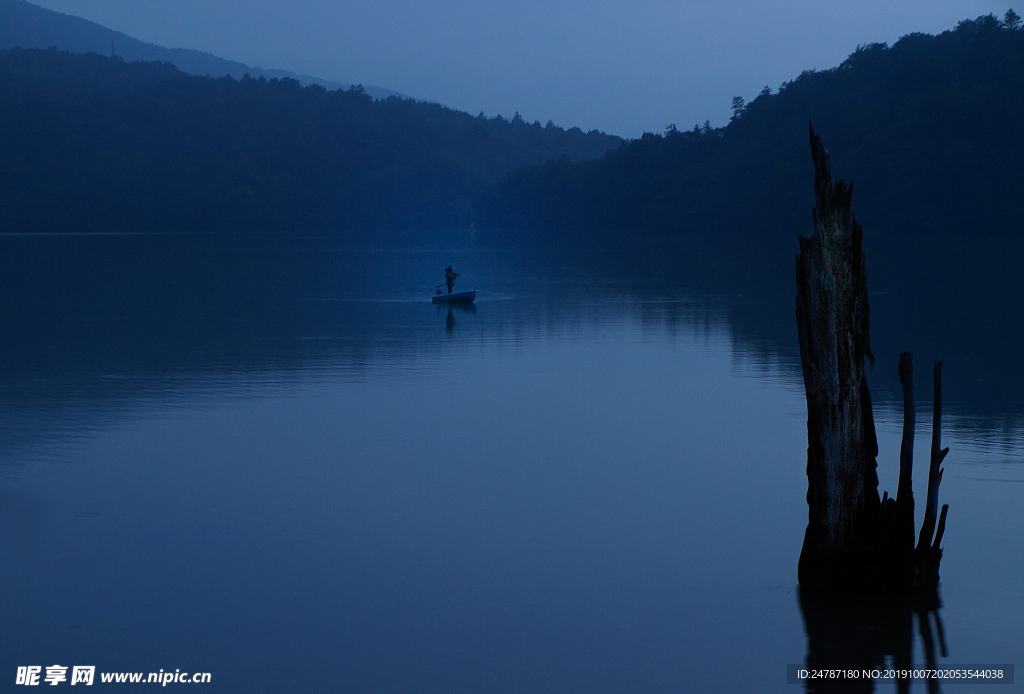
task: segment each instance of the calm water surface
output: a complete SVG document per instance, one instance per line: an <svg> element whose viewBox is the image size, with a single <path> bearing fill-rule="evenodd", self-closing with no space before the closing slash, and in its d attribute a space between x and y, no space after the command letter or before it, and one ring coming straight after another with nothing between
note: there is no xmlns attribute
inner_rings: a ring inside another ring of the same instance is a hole
<svg viewBox="0 0 1024 694"><path fill-rule="evenodd" d="M793 344L757 338L734 306L753 299L680 284L657 274L639 279L605 271L617 261L598 254L516 254L484 249L357 251L313 242L269 249L231 242L184 250L179 240L53 239L4 239L15 300L3 311L5 380L0 391L0 690L9 691L18 665L95 665L98 672L211 672L210 692L798 692L786 682L786 664L803 663L809 647L796 587L796 565L806 518L804 394ZM1024 651L1024 447L1014 411L997 418L960 409L953 403L944 438L950 447L941 499L950 504L939 612L947 649L939 663L1014 663ZM878 416L881 488L895 490L901 414L882 388ZM458 286L481 288L474 309L438 309L428 301L448 262L464 273ZM922 507L930 421L920 421L915 486ZM914 663L925 662L919 637L914 637Z"/></svg>

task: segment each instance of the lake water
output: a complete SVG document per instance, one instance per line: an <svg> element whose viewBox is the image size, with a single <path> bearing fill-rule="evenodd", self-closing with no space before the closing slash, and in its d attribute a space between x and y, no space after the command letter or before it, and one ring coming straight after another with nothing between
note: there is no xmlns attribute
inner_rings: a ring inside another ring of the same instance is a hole
<svg viewBox="0 0 1024 694"><path fill-rule="evenodd" d="M674 276L665 256L600 252L507 252L465 243L435 249L357 250L314 239L283 245L185 237L5 237L0 454L0 679L11 692L18 666L93 665L101 672L209 672L210 684L166 686L214 692L800 692L804 687L785 683L787 664L804 664L810 646L795 571L807 515L805 408L791 305L775 306L787 290L734 290ZM938 612L946 648L938 663L1014 663L1024 651L1024 418L1015 402L980 409L949 385L943 444L950 446L940 500L950 505ZM896 354L880 334L890 323L884 291L874 304L880 489L895 491L902 414L897 406ZM457 288L480 287L478 302L470 309L437 308L428 301L449 262L462 272ZM915 480L920 520L926 483L930 393L921 390ZM930 360L942 354L921 354L918 382L927 386ZM925 663L924 643L914 628L913 663ZM974 691L973 685L942 684L943 691Z"/></svg>

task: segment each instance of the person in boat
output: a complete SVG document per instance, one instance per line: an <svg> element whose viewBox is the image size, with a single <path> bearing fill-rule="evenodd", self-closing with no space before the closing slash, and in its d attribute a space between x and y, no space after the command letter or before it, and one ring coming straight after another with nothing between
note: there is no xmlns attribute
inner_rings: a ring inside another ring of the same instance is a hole
<svg viewBox="0 0 1024 694"><path fill-rule="evenodd" d="M446 282L448 294L451 294L453 290L453 286L456 279L461 273L455 273L451 264L445 270Z"/></svg>

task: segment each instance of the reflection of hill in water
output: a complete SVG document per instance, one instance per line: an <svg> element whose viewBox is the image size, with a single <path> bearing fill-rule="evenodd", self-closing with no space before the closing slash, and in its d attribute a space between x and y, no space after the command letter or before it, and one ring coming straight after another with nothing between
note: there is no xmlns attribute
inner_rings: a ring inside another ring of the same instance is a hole
<svg viewBox="0 0 1024 694"><path fill-rule="evenodd" d="M584 271L593 264L575 254L520 255L486 250L352 250L319 240L276 242L197 236L70 236L0 237L0 291L10 299L0 304L0 354L5 376L0 388L0 408L5 420L1 441L8 446L47 437L72 420L76 431L186 396L209 394L221 399L273 387L288 388L320 370L325 377L358 380L432 366L438 356L470 345L483 350L508 349L517 342L571 336L629 315L647 324L680 326L714 314L716 308L683 298L639 307L620 281L603 282ZM464 272L459 284L482 287L477 310L454 310L451 315L428 301L449 262ZM721 331L722 317L713 322Z"/></svg>
<svg viewBox="0 0 1024 694"><path fill-rule="evenodd" d="M252 383L297 383L301 375L320 368L335 378L357 379L402 368L429 368L435 356L471 344L482 350L511 349L517 341L569 337L607 330L624 320L664 336L696 330L730 339L734 354L752 364L779 365L800 382L793 319L792 255L760 249L716 263L686 244L651 244L601 251L507 252L479 249L380 251L350 250L314 240L284 244L186 236L53 236L0 238L0 287L6 299L0 308L4 378L0 391L7 445L24 437L36 441L63 410L74 410L76 423L140 410L178 394L248 392ZM922 364L939 357L946 363L945 388L949 412L988 427L1015 424L1024 412L1020 369L1022 281L1015 270L1022 252L991 244L941 253L919 248L907 253L868 248L869 288L872 292L872 337L877 363L869 378L879 404L897 406L896 355L904 348L915 353ZM465 272L459 283L482 288L476 312L437 310L427 300L448 262ZM929 401L928 384L921 382L920 402Z"/></svg>
<svg viewBox="0 0 1024 694"><path fill-rule="evenodd" d="M928 247L902 247L895 241L869 241L866 249L871 310L871 339L876 362L868 377L878 404L902 408L897 372L898 354L905 350L914 353L919 364L929 365L935 358L944 361L944 396L950 412L966 419L981 418L989 426L998 422L1015 423L1024 415L1024 370L1016 359L1024 347L1024 239L1011 243L986 236L967 242L945 238ZM650 246L619 254L601 272L606 276L616 271L636 282L670 292L699 292L709 289L724 297L731 331L736 343L761 356L758 361L778 360L791 364L799 380L799 361L794 312L796 236L790 249L778 249L769 244L744 248L714 249L677 242L674 253ZM931 402L930 382L920 381L919 402Z"/></svg>

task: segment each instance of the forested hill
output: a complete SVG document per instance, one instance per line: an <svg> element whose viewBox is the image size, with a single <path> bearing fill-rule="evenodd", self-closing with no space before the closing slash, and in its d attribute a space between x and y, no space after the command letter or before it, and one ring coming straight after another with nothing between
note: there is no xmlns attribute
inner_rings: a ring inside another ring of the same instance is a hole
<svg viewBox="0 0 1024 694"><path fill-rule="evenodd" d="M622 141L612 136L513 119L475 117L437 105L396 98L375 101L359 89L331 91L290 80L190 77L167 63L128 63L116 58L41 50L12 49L0 54L0 232L237 230L299 233L465 227L472 223L472 203L483 187L513 170L563 156L575 161L599 157Z"/></svg>
<svg viewBox="0 0 1024 694"><path fill-rule="evenodd" d="M870 246L885 241L937 243L951 238L982 234L1024 237L1024 216L1020 213L1024 180L1024 35L1015 13L1001 20L991 16L965 21L938 36L912 34L892 45L863 45L835 70L805 72L773 94L767 88L747 105L734 100L735 116L727 126L646 135L596 161L576 164L552 163L515 175L491 188L480 203L480 216L490 227L520 233L529 229L555 239L565 235L604 238L667 232L725 249L783 249L791 259L797 233L810 234L809 213L813 205L813 168L809 157L808 119L822 135L832 159L834 176L855 182L854 205Z"/></svg>

